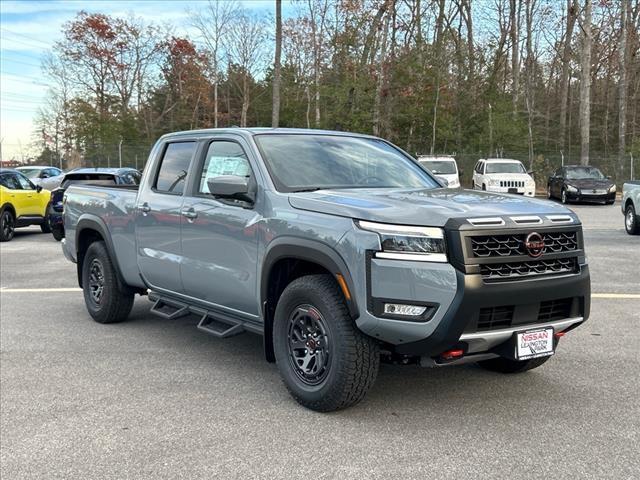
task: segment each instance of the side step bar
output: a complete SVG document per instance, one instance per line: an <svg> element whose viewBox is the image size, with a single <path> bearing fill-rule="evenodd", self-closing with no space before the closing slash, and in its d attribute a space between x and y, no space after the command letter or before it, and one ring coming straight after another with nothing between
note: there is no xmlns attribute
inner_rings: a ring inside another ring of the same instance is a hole
<svg viewBox="0 0 640 480"><path fill-rule="evenodd" d="M224 313L209 310L177 300L160 295L154 292L149 292L149 299L154 302L150 312L165 319L172 320L194 314L200 317L197 328L219 338L226 338L250 331L261 334L263 333L261 326L254 324Z"/></svg>

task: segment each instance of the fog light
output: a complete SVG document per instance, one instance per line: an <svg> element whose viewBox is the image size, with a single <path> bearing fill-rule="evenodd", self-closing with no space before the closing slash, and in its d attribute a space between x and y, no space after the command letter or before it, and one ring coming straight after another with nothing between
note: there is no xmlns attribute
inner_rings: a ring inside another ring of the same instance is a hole
<svg viewBox="0 0 640 480"><path fill-rule="evenodd" d="M426 310L427 306L423 306L400 304L392 304L384 303L384 313L386 314L406 316L419 316L423 314Z"/></svg>

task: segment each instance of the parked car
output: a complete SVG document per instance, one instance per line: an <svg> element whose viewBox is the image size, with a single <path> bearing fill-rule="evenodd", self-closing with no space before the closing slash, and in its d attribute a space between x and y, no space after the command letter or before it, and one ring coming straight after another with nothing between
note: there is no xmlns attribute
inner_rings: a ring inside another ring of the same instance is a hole
<svg viewBox="0 0 640 480"><path fill-rule="evenodd" d="M518 194L533 197L535 194L535 181L531 175L520 161L511 159L481 159L475 165L472 181L474 189L500 193Z"/></svg>
<svg viewBox="0 0 640 480"><path fill-rule="evenodd" d="M418 161L432 172L436 176L446 180L448 188L460 188L461 185L459 175L460 173L454 157L450 156L418 156Z"/></svg>
<svg viewBox="0 0 640 480"><path fill-rule="evenodd" d="M58 241L64 239L63 206L64 193L70 185L79 184L104 185L139 185L141 176L140 172L132 168L79 168L64 174L60 187L53 190L50 196L50 206L48 214L50 227L54 238Z"/></svg>
<svg viewBox="0 0 640 480"><path fill-rule="evenodd" d="M602 202L608 204L614 204L616 196L616 184L607 177L596 167L577 165L569 165L560 168L548 179L547 192L548 198L555 198L560 199L562 203L577 202Z"/></svg>
<svg viewBox="0 0 640 480"><path fill-rule="evenodd" d="M45 219L50 196L49 192L34 184L20 172L10 169L0 169L0 242L10 241L14 237L15 229L32 225L40 225L42 233L50 233L49 223Z"/></svg>
<svg viewBox="0 0 640 480"><path fill-rule="evenodd" d="M64 216L66 236L62 244L66 258L77 264L78 278L89 314L100 324L125 320L131 311L135 294L148 295L154 303L151 311L168 320L196 314L199 328L220 338L248 331L263 335L266 360L275 362L286 387L300 404L320 412L343 408L359 402L375 381L380 360L436 366L475 362L489 370L513 374L538 367L551 358L562 336L585 321L590 313L590 282L580 219L567 208L547 201L475 191L445 189L409 155L382 139L363 135L315 130L234 128L175 133L162 136L153 148L139 187L72 185L67 189Z"/></svg>
<svg viewBox="0 0 640 480"><path fill-rule="evenodd" d="M625 228L628 234L632 235L636 235L640 234L640 180L630 181L623 184L622 199L621 203L622 211L625 216Z"/></svg>
<svg viewBox="0 0 640 480"><path fill-rule="evenodd" d="M40 185L44 188L50 190L58 186L58 184L54 184L50 180L63 174L62 170L56 167L48 166L24 166L22 167L17 167L16 170L23 174L32 181L35 185Z"/></svg>

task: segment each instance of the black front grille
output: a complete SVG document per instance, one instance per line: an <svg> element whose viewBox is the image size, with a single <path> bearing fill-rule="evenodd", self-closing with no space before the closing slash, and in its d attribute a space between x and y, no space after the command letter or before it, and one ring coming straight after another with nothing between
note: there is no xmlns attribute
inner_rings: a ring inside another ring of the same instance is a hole
<svg viewBox="0 0 640 480"><path fill-rule="evenodd" d="M571 273L576 273L578 269L577 257L575 257L544 260L534 260L522 262L512 262L504 263L484 264L480 265L481 274L485 280L516 279L527 277L552 274Z"/></svg>
<svg viewBox="0 0 640 480"><path fill-rule="evenodd" d="M483 331L504 328L510 327L513 319L514 306L501 306L497 307L489 307L480 309L477 327L477 331Z"/></svg>
<svg viewBox="0 0 640 480"><path fill-rule="evenodd" d="M560 299L541 302L538 317L538 322L544 322L569 318L571 315L571 311L573 302L573 298L567 298L565 299Z"/></svg>
<svg viewBox="0 0 640 480"><path fill-rule="evenodd" d="M473 256L477 258L517 256L527 255L524 245L527 233L518 234L492 235L474 236L470 237L471 245L471 249ZM578 249L578 244L576 231L568 231L566 232L545 232L541 233L545 246L542 254L570 252Z"/></svg>

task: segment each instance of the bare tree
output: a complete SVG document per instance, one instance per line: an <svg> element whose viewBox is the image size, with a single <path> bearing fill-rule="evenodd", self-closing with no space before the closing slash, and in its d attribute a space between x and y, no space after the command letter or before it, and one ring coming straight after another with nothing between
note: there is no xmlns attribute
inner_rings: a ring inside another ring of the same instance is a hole
<svg viewBox="0 0 640 480"><path fill-rule="evenodd" d="M621 0L620 22L621 26L620 31L619 51L618 55L619 67L619 112L618 134L619 138L618 147L618 166L622 171L626 146L625 136L626 134L626 116L627 94L627 46L628 12L630 9L630 2L627 0Z"/></svg>
<svg viewBox="0 0 640 480"><path fill-rule="evenodd" d="M238 5L235 0L208 0L206 7L199 11L191 12L190 16L192 25L199 31L201 37L209 52L213 75L214 111L214 127L218 128L218 114L219 108L218 93L220 81L219 73L223 47L230 31L232 25L239 12Z"/></svg>
<svg viewBox="0 0 640 480"><path fill-rule="evenodd" d="M590 98L591 76L591 58L592 36L591 30L592 14L592 5L591 0L585 0L585 4L583 20L581 23L582 31L581 73L580 96L579 112L580 122L580 141L581 147L580 162L583 166L589 164L590 119Z"/></svg>
<svg viewBox="0 0 640 480"><path fill-rule="evenodd" d="M307 0L307 6L312 35L314 80L315 94L315 126L320 127L320 94L321 70L325 47L325 37L330 4L329 0Z"/></svg>
<svg viewBox="0 0 640 480"><path fill-rule="evenodd" d="M281 69L282 32L282 9L281 0L275 0L276 12L276 24L275 47L274 73L273 84L272 109L272 127L277 128L279 125L280 99Z"/></svg>
<svg viewBox="0 0 640 480"><path fill-rule="evenodd" d="M563 151L565 148L566 128L568 95L570 72L571 52L571 44L576 17L578 13L578 0L567 0L566 5L567 10L566 15L566 28L564 37L562 57L562 67L560 83L560 109L559 146Z"/></svg>
<svg viewBox="0 0 640 480"><path fill-rule="evenodd" d="M263 64L265 56L264 43L266 38L265 25L261 19L244 12L237 16L229 33L229 44L227 49L231 60L238 70L241 78L239 88L242 100L240 127L247 127L247 115L251 99L252 83Z"/></svg>
<svg viewBox="0 0 640 480"><path fill-rule="evenodd" d="M510 0L510 37L511 41L512 85L512 92L513 114L516 115L518 107L519 85L519 72L520 68L519 53L519 40L520 18L521 4L522 0Z"/></svg>

